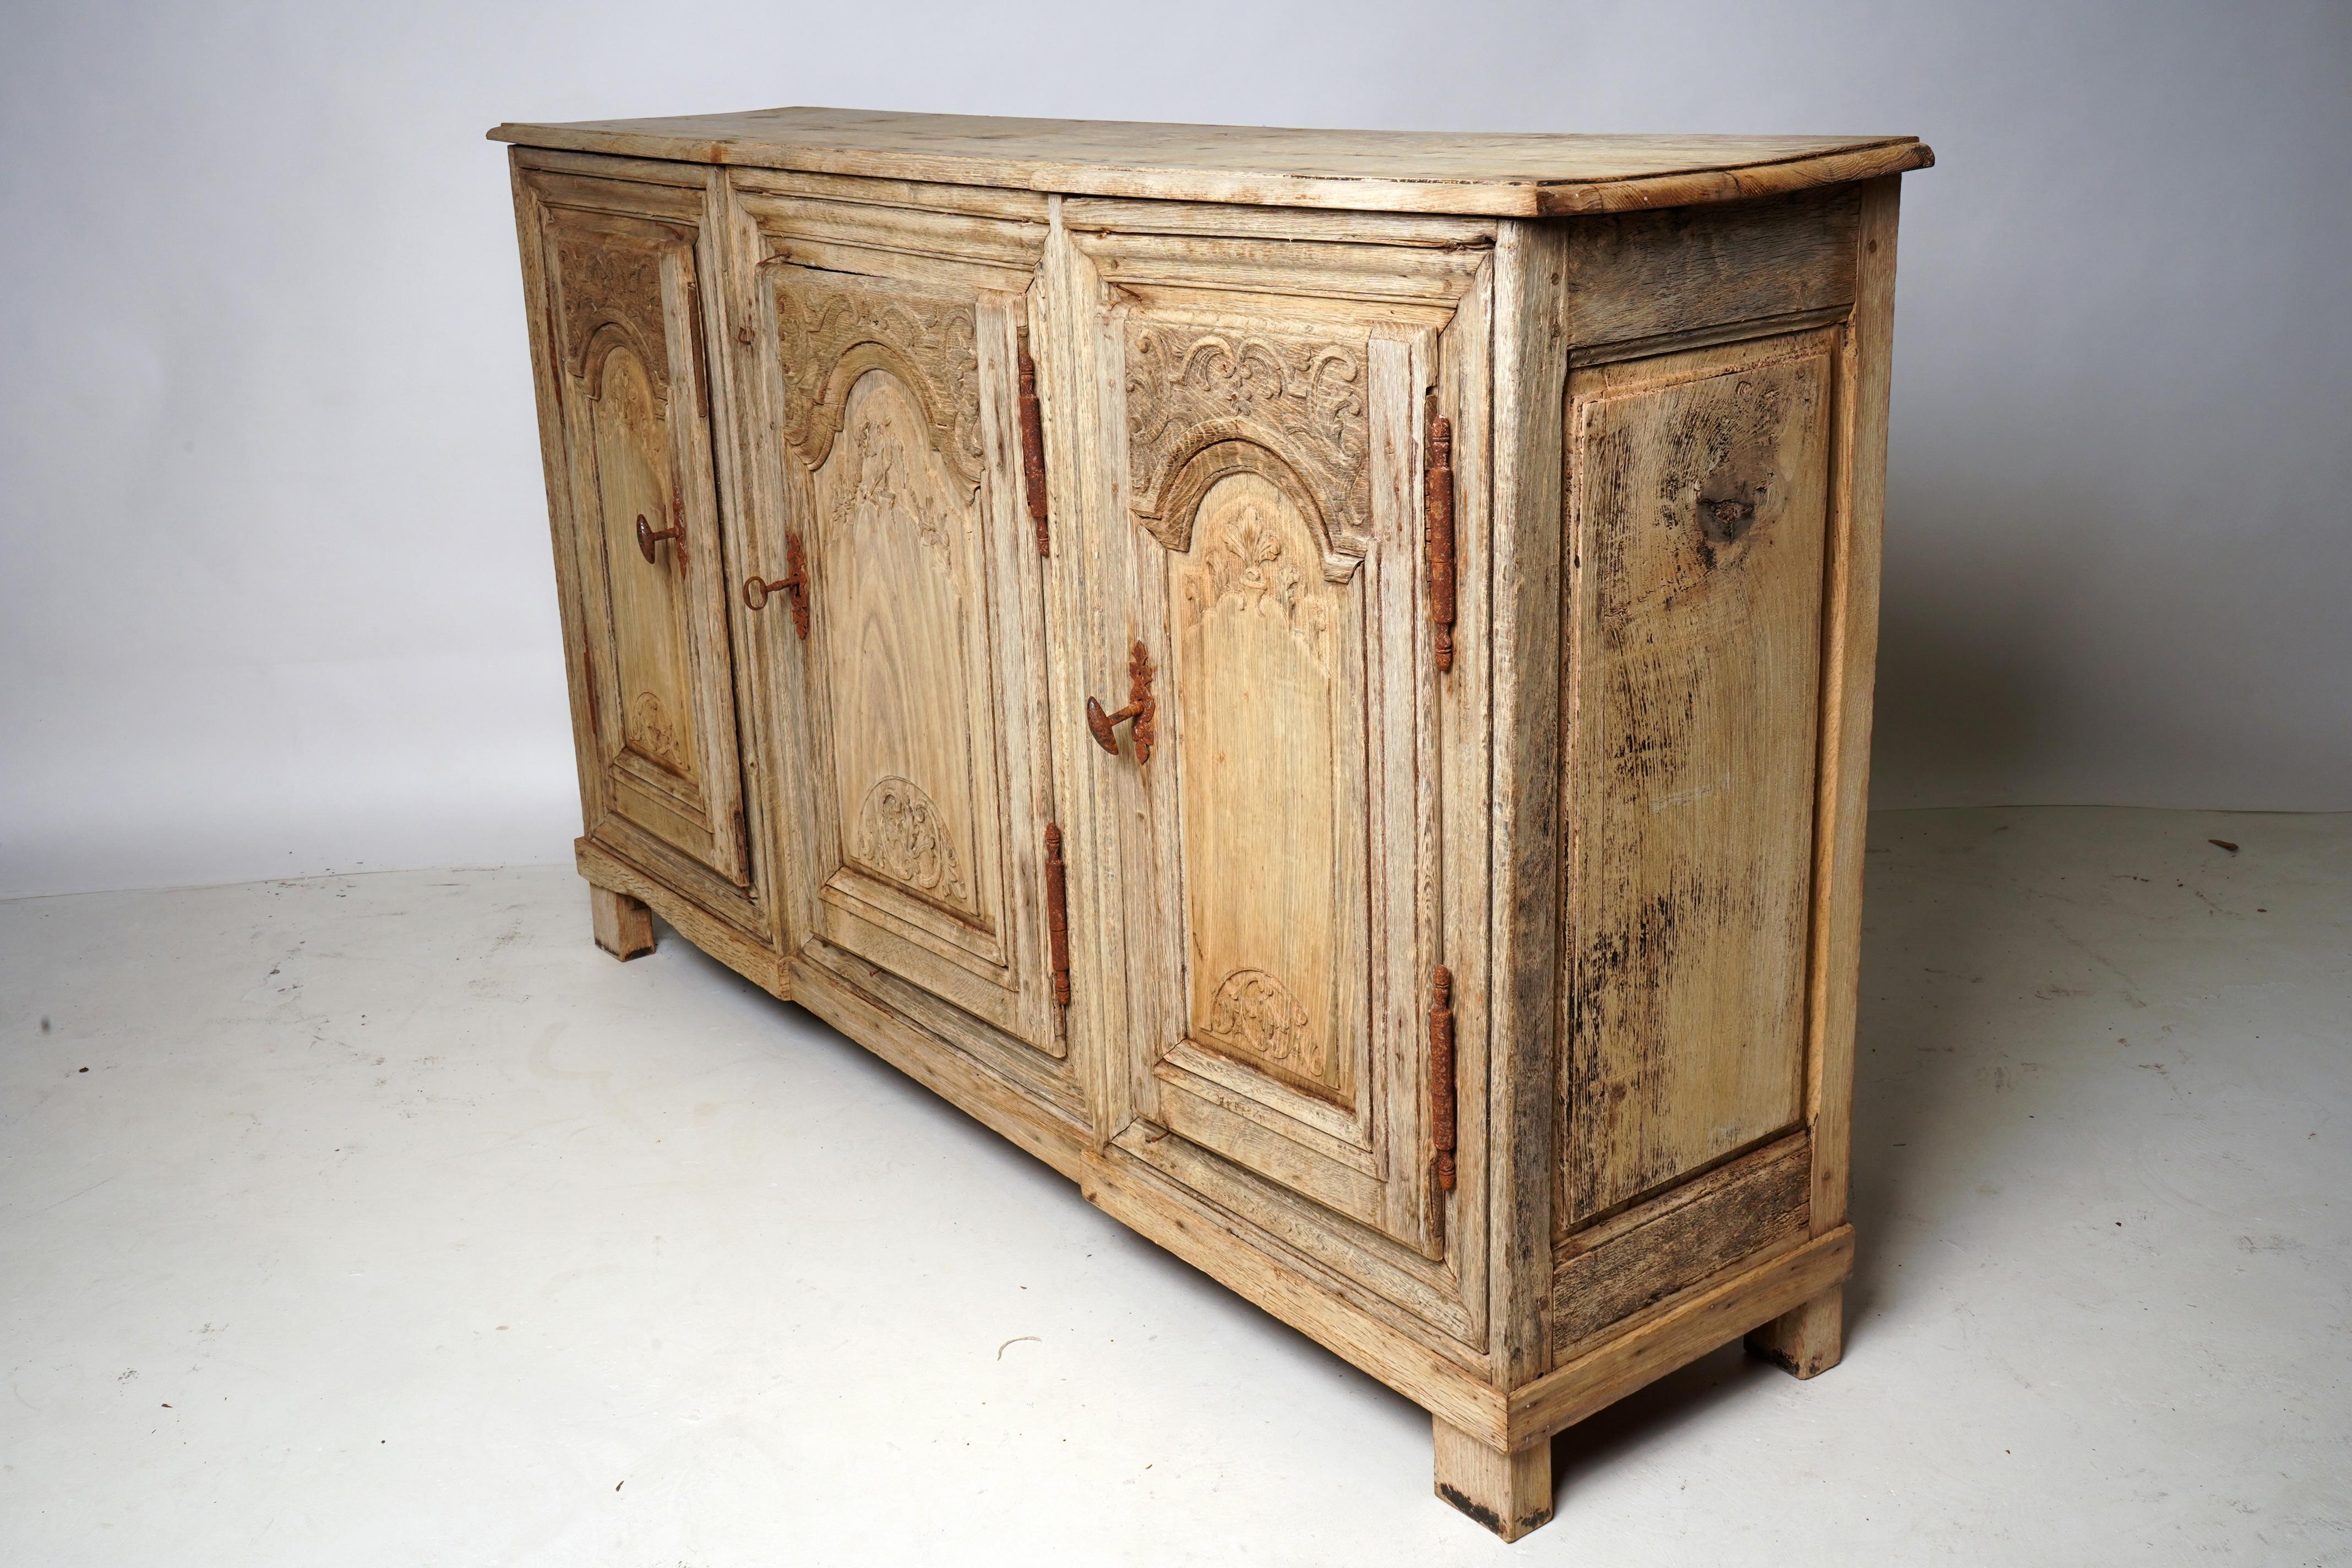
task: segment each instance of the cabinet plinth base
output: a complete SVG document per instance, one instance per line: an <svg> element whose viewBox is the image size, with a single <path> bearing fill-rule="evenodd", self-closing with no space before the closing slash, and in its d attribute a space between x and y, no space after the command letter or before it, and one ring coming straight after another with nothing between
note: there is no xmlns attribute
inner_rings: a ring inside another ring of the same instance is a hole
<svg viewBox="0 0 2352 1568"><path fill-rule="evenodd" d="M650 909L635 897L592 884L589 889L593 935L596 944L623 962L653 951L656 946Z"/></svg>
<svg viewBox="0 0 2352 1568"><path fill-rule="evenodd" d="M1810 1379L1839 1364L1843 1352L1843 1288L1842 1284L1815 1296L1791 1310L1749 1332L1744 1340L1748 1352L1773 1363L1800 1379Z"/></svg>
<svg viewBox="0 0 2352 1568"><path fill-rule="evenodd" d="M1552 1520L1553 1512L1551 1451L1548 1437L1513 1453L1500 1450L1440 1419L1433 1418L1434 1488L1437 1497L1509 1542L1517 1540Z"/></svg>

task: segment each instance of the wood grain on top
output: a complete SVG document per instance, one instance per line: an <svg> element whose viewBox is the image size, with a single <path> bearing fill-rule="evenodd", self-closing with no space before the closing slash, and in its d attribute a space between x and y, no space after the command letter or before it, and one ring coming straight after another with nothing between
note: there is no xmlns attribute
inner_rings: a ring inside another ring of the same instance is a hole
<svg viewBox="0 0 2352 1568"><path fill-rule="evenodd" d="M641 157L1094 195L1199 200L1360 210L1528 216L1678 205L1780 193L1930 166L1934 154L1914 136L1731 136L1423 132L1317 130L987 117L797 107L720 114L497 127L489 138L530 146Z"/></svg>

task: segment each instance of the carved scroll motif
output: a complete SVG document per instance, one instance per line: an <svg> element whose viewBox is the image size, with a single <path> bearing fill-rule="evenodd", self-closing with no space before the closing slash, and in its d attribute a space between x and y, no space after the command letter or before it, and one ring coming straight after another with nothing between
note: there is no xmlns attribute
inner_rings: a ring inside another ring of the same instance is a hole
<svg viewBox="0 0 2352 1568"><path fill-rule="evenodd" d="M632 705L635 733L630 743L677 772L685 773L688 767L674 722L662 699L650 689L638 691Z"/></svg>
<svg viewBox="0 0 2352 1568"><path fill-rule="evenodd" d="M934 804L924 791L908 780L895 775L883 778L869 790L858 815L851 843L851 855L877 873L914 889L960 901L969 899L961 873Z"/></svg>
<svg viewBox="0 0 2352 1568"><path fill-rule="evenodd" d="M1263 970L1243 969L1227 975L1213 995L1206 1032L1213 1042L1224 1044L1318 1081L1328 1079L1329 1068L1323 1042L1307 1038L1308 1016L1281 981Z"/></svg>
<svg viewBox="0 0 2352 1568"><path fill-rule="evenodd" d="M849 390L868 369L889 368L909 388L930 430L937 452L966 484L977 487L983 467L975 314L971 305L907 291L903 283L887 290L787 266L774 268L774 294L784 386L782 434L812 468L823 466L843 425Z"/></svg>
<svg viewBox="0 0 2352 1568"><path fill-rule="evenodd" d="M656 248L601 236L556 242L562 306L564 351L572 374L594 381L599 339L609 326L633 349L653 380L655 397L667 402L669 371L661 286L661 254Z"/></svg>
<svg viewBox="0 0 2352 1568"><path fill-rule="evenodd" d="M1182 621L1187 631L1196 630L1216 614L1261 616L1283 624L1321 669L1329 670L1333 628L1331 606L1318 581L1312 584L1286 554L1280 527L1255 500L1217 518L1201 552L1200 566L1182 577Z"/></svg>
<svg viewBox="0 0 2352 1568"><path fill-rule="evenodd" d="M1360 531L1369 513L1370 439L1365 344L1270 328L1206 329L1129 320L1126 342L1128 417L1135 514L1172 551L1189 548L1192 510L1215 476L1191 472L1194 458L1223 442L1239 441L1269 450L1293 471L1307 491L1298 498L1329 539Z"/></svg>

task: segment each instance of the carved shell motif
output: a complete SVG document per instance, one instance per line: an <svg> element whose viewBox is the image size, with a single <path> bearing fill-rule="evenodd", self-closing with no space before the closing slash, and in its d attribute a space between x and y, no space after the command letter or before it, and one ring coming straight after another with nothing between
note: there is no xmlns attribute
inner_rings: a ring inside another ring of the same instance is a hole
<svg viewBox="0 0 2352 1568"><path fill-rule="evenodd" d="M1307 1038L1308 1016L1279 980L1263 970L1244 968L1226 976L1213 995L1206 1031L1213 1040L1239 1047L1261 1058L1319 1081L1328 1076L1321 1041Z"/></svg>
<svg viewBox="0 0 2352 1568"><path fill-rule="evenodd" d="M1245 501L1238 512L1220 518L1202 551L1200 566L1183 578L1183 615L1186 630L1197 630L1213 612L1261 615L1282 623L1319 667L1329 668L1332 635L1332 609L1318 581L1313 586L1287 556L1281 530L1257 500Z"/></svg>
<svg viewBox="0 0 2352 1568"><path fill-rule="evenodd" d="M1192 518L1173 515L1188 497L1177 482L1192 458L1222 441L1244 440L1274 453L1294 470L1311 493L1299 499L1318 510L1328 532L1347 532L1369 514L1369 431L1364 346L1323 336L1269 328L1210 330L1129 320L1126 346L1126 384L1131 472L1137 483L1133 510L1173 550L1187 548Z"/></svg>
<svg viewBox="0 0 2352 1568"><path fill-rule="evenodd" d="M963 902L970 897L952 848L948 841L937 808L926 793L909 780L895 775L884 777L869 790L857 816L850 845L853 857L883 877L917 890Z"/></svg>
<svg viewBox="0 0 2352 1568"><path fill-rule="evenodd" d="M607 325L618 325L653 379L656 396L667 402L668 372L661 289L661 255L658 249L600 236L592 238L557 241L566 356L573 375L588 376L593 369L588 360L598 333Z"/></svg>
<svg viewBox="0 0 2352 1568"><path fill-rule="evenodd" d="M782 433L812 468L823 466L843 425L849 390L867 369L891 370L913 393L932 432L937 451L966 483L977 486L982 468L975 314L971 304L912 292L902 283L887 289L789 266L774 268L774 294L784 390Z"/></svg>

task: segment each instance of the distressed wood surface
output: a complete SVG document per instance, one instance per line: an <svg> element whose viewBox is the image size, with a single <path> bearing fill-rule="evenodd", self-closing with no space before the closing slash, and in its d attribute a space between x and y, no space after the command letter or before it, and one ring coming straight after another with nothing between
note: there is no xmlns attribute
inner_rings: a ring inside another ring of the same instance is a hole
<svg viewBox="0 0 2352 1568"><path fill-rule="evenodd" d="M1851 1274L1853 1239L1851 1227L1842 1226L1736 1274L1695 1287L1537 1380L1511 1390L1509 1425L1513 1447L1539 1442L1650 1383L1837 1286Z"/></svg>
<svg viewBox="0 0 2352 1568"><path fill-rule="evenodd" d="M1323 130L1045 120L794 107L719 114L562 123L507 123L489 132L490 139L540 147L857 176L1070 194L1365 210L1530 216L1684 205L1774 194L1929 166L1934 154L1915 138L1900 136L1729 136L1483 133Z"/></svg>
<svg viewBox="0 0 2352 1568"><path fill-rule="evenodd" d="M1580 371L1570 383L1571 533L1577 552L1575 680L1577 805L1571 833L1574 919L1561 1225L1603 1211L1801 1120L1804 1079L1807 954L1833 334L1819 331Z"/></svg>
<svg viewBox="0 0 2352 1568"><path fill-rule="evenodd" d="M598 942L624 957L651 946L653 919L840 1029L1078 1183L1090 1201L1431 1410L1439 1496L1510 1539L1549 1516L1549 1434L1734 1337L1807 1377L1842 1352L1854 986L1899 170L1927 156L1907 139L1405 138L1022 122L719 116L677 126L531 128L512 157L586 822L576 849ZM1424 532L1433 418L1452 427L1454 658L1438 658ZM1455 1182L1438 1182L1430 1015L1436 966L1451 975ZM1125 702L1139 643L1152 683L1150 760L1122 723L1114 757L1088 734L1085 701ZM811 625L743 605L730 585L776 579L793 540L809 563ZM673 485L680 533L639 555L634 521ZM1044 880L1047 825L1059 830L1061 942ZM630 713L619 689L677 697L677 711ZM1024 466L1024 388L1041 437Z"/></svg>
<svg viewBox="0 0 2352 1568"><path fill-rule="evenodd" d="M1727 331L1745 339L1759 335L1757 322L1843 311L1854 299L1856 233L1861 201L1851 186L1768 200L1588 218L1566 227L1569 332L1572 356L1580 365L1693 346L1703 334Z"/></svg>
<svg viewBox="0 0 2352 1568"><path fill-rule="evenodd" d="M715 958L779 999L790 999L791 992L774 949L730 921L710 914L705 900L681 893L667 872L650 873L596 841L583 837L574 841L575 867L593 888L607 890L644 903L695 947Z"/></svg>
<svg viewBox="0 0 2352 1568"><path fill-rule="evenodd" d="M1811 1165L1810 1143L1801 1133L1731 1163L1570 1238L1560 1250L1553 1282L1552 1330L1559 1358L1570 1358L1586 1342L1661 1300L1774 1246L1791 1244L1810 1235L1807 1222Z"/></svg>

